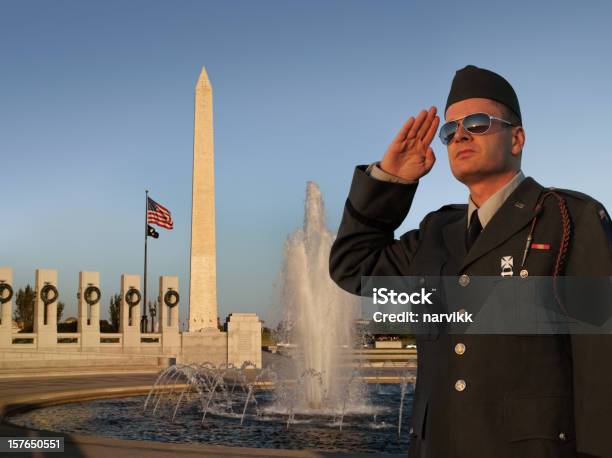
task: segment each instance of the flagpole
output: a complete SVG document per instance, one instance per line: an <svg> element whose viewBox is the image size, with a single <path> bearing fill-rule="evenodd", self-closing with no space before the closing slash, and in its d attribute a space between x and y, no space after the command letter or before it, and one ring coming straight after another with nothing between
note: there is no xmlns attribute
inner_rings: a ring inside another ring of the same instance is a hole
<svg viewBox="0 0 612 458"><path fill-rule="evenodd" d="M147 250L148 228L148 190L145 190L145 228L144 235L145 233L144 248L144 272L143 305L143 315L141 323L141 332L146 332L147 306Z"/></svg>

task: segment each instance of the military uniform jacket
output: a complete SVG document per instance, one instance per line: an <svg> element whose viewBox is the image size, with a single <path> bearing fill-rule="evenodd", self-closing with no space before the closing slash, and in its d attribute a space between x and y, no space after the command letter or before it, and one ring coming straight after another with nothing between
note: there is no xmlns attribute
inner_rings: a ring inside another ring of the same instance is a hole
<svg viewBox="0 0 612 458"><path fill-rule="evenodd" d="M525 458L612 457L612 340L606 335L440 335L418 336L417 377L413 409L409 456L425 458ZM393 235L408 213L418 184L402 184L379 181L366 174L364 166L358 166L355 172L338 234L330 253L330 275L339 286L354 294L361 294L361 276L487 276L500 275L500 258L510 255L521 260L538 198L546 189L529 177L524 179L489 222L471 249L466 253L467 205L449 205L427 215L416 230L409 231L396 240ZM559 190L565 199L572 223L572 231L564 275L574 276L612 276L612 254L609 217L599 202L581 193ZM531 250L526 265L530 275L548 276L552 273L562 234L562 221L556 199L547 199L539 217L533 240L550 244L551 250ZM465 345L462 353L455 350L457 344Z"/></svg>

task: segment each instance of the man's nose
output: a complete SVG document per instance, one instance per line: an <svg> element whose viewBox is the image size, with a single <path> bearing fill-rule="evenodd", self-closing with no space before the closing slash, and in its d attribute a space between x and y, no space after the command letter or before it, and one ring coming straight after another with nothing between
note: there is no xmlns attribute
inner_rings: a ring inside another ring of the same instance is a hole
<svg viewBox="0 0 612 458"><path fill-rule="evenodd" d="M453 141L455 142L459 142L465 140L469 140L471 139L471 135L467 130L463 128L463 121L462 121L458 123L458 125L457 129L453 137Z"/></svg>

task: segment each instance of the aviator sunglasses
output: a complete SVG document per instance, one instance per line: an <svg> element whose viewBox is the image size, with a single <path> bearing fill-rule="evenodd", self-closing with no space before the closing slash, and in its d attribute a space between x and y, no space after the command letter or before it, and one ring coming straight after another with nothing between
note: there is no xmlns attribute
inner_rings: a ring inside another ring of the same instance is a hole
<svg viewBox="0 0 612 458"><path fill-rule="evenodd" d="M485 134L490 129L493 119L514 127L515 125L508 121L497 117L492 116L486 113L473 113L462 118L445 123L441 128L439 134L440 139L444 145L448 145L452 140L458 128L460 121L464 130L465 130L472 134L479 135Z"/></svg>

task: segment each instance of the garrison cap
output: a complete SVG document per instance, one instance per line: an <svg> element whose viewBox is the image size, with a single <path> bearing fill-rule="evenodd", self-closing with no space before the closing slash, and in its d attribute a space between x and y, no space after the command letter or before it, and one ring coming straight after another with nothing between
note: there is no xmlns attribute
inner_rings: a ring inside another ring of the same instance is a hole
<svg viewBox="0 0 612 458"><path fill-rule="evenodd" d="M480 68L473 65L469 65L457 71L451 85L450 92L448 96L445 111L453 104L460 101L471 98L486 98L494 100L503 104L515 113L520 121L522 122L521 114L518 99L514 90L508 81L498 74L489 70Z"/></svg>

